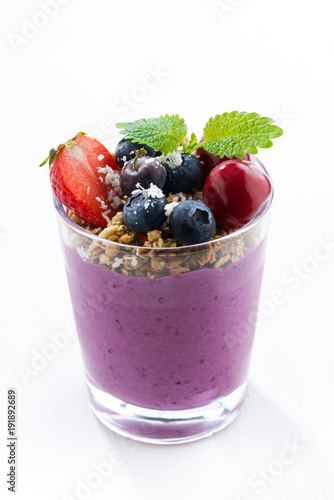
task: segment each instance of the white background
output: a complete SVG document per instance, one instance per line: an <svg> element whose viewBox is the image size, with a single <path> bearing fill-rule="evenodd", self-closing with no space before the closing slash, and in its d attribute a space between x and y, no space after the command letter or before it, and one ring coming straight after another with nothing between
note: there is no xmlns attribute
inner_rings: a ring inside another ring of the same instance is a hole
<svg viewBox="0 0 334 500"><path fill-rule="evenodd" d="M18 392L18 458L17 499L40 500L78 498L130 500L177 500L209 498L213 500L334 500L334 445L333 412L334 353L333 302L334 255L333 198L333 88L333 5L331 0L214 0L124 1L51 0L43 10L41 0L2 1L0 9L1 25L1 132L0 227L1 285L0 498L12 498L5 485L7 468L6 431L6 392L12 386ZM90 411L77 339L68 336L68 345L34 371L33 360L52 341L50 335L69 330L73 321L49 186L47 167L37 168L50 149L81 130L93 132L102 138L113 134L111 123L178 112L193 130L200 130L211 115L234 110L254 111L275 118L286 134L259 155L273 176L276 189L261 302L262 323L258 328L251 368L249 396L239 417L230 427L211 438L187 445L168 447L140 444L121 438L102 426ZM104 478L94 475L97 464L114 461L113 471ZM98 487L84 492L77 487L96 478Z"/></svg>

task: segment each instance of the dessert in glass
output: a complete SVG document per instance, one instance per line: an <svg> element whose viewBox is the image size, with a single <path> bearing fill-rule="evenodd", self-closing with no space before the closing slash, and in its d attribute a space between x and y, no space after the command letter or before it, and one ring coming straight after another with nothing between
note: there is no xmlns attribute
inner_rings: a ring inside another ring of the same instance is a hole
<svg viewBox="0 0 334 500"><path fill-rule="evenodd" d="M265 248L273 189L268 172L256 157L245 152L242 158L228 158L205 150L202 143L193 143L194 151L188 153L178 145L174 152L159 151L155 141L147 144L128 134L111 152L96 140L80 134L51 154L51 181L65 260L65 265L76 324L85 367L87 385L93 411L104 424L118 433L141 441L164 444L187 442L211 435L229 424L238 414L245 398L265 256ZM203 167L209 154L213 164L204 176ZM192 141L185 138L187 147Z"/></svg>

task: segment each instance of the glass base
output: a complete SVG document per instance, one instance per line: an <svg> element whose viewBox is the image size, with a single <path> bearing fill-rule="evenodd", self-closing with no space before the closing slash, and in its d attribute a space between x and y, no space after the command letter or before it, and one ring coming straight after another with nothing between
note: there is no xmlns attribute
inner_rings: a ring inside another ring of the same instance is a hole
<svg viewBox="0 0 334 500"><path fill-rule="evenodd" d="M148 409L126 403L99 389L87 381L92 408L99 420L109 428L120 435L142 442L160 444L179 444L198 440L212 435L230 424L237 416L245 399L247 392L247 382L243 383L240 387L228 395L204 406L192 409L180 410L158 410Z"/></svg>

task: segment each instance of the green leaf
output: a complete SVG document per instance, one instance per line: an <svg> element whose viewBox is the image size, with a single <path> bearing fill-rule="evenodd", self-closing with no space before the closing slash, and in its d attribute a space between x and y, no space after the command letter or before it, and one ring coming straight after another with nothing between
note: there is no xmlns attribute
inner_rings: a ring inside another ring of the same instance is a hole
<svg viewBox="0 0 334 500"><path fill-rule="evenodd" d="M70 148L74 145L77 144L79 136L84 136L88 134L84 132L78 132L75 136L64 144L60 144L57 148L57 149L53 148L50 150L49 155L39 166L40 167L44 166L48 161L49 163L49 168L51 168L51 166L60 150L64 147L66 147Z"/></svg>
<svg viewBox="0 0 334 500"><path fill-rule="evenodd" d="M186 147L184 152L187 153L191 153L196 149L197 149L198 142L197 144L197 138L194 132L193 134L192 132L191 137L191 138L189 142Z"/></svg>
<svg viewBox="0 0 334 500"><path fill-rule="evenodd" d="M221 114L209 119L204 129L204 139L203 148L210 153L223 157L224 155L230 158L234 157L243 158L245 153L256 154L259 148L270 148L273 144L271 139L279 137L284 133L281 128L273 124L274 120L256 113L238 112L233 110L233 112Z"/></svg>
<svg viewBox="0 0 334 500"><path fill-rule="evenodd" d="M44 166L50 159L49 156L38 166L40 167Z"/></svg>
<svg viewBox="0 0 334 500"><path fill-rule="evenodd" d="M184 120L177 115L167 115L158 118L142 119L131 122L117 123L116 126L120 129L120 133L125 135L128 139L142 144L146 144L154 149L159 150L165 155L176 150L181 144L185 147L184 140L187 133L187 127Z"/></svg>

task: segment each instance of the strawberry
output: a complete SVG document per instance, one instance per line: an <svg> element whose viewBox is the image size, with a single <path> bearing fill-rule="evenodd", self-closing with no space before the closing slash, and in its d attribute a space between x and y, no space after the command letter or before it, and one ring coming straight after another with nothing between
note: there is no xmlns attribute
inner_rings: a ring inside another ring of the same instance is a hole
<svg viewBox="0 0 334 500"><path fill-rule="evenodd" d="M62 203L76 215L87 223L104 228L115 214L123 208L122 192L119 185L119 174L120 170L113 156L97 139L91 138L80 132L74 138L50 151L50 156L40 165L44 165L49 159L51 186L58 200Z"/></svg>

